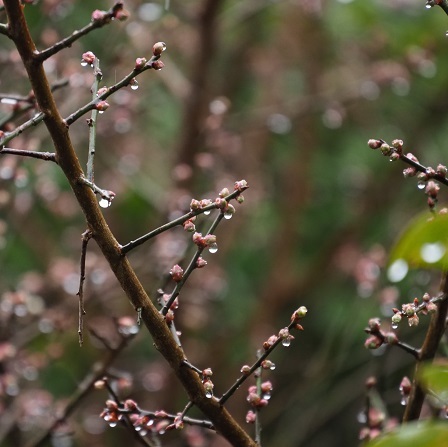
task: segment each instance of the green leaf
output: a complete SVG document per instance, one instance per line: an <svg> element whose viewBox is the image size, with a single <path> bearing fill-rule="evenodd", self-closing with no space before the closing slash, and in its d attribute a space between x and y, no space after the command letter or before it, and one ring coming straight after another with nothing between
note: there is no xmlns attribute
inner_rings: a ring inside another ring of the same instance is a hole
<svg viewBox="0 0 448 447"><path fill-rule="evenodd" d="M439 423L423 422L413 422L401 426L395 431L369 442L366 447L446 447L448 438L448 423L438 422Z"/></svg>
<svg viewBox="0 0 448 447"><path fill-rule="evenodd" d="M390 268L397 262L405 261L410 268L435 268L439 270L445 269L448 265L448 215L430 215L426 212L413 219L404 231L396 243L391 252L390 259Z"/></svg>
<svg viewBox="0 0 448 447"><path fill-rule="evenodd" d="M427 390L435 394L440 401L447 405L448 401L448 363L446 364L428 364L424 366L420 374L420 379Z"/></svg>

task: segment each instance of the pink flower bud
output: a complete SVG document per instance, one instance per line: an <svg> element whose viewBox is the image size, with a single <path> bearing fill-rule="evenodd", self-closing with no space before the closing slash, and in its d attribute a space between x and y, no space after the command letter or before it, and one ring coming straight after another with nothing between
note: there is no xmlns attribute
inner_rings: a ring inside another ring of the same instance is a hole
<svg viewBox="0 0 448 447"><path fill-rule="evenodd" d="M93 52L89 51L82 54L82 61L90 65L92 65L94 62L96 58L96 57Z"/></svg>
<svg viewBox="0 0 448 447"><path fill-rule="evenodd" d="M104 19L107 17L107 13L106 11L98 10L98 9L92 12L91 19L93 21L100 21Z"/></svg>
<svg viewBox="0 0 448 447"><path fill-rule="evenodd" d="M109 103L106 101L102 100L97 103L95 107L98 111L102 112L106 110L110 107Z"/></svg>
<svg viewBox="0 0 448 447"><path fill-rule="evenodd" d="M145 58L137 58L135 62L135 69L139 70L143 69L147 61Z"/></svg>
<svg viewBox="0 0 448 447"><path fill-rule="evenodd" d="M369 139L368 142L368 146L372 149L378 149L380 148L382 143L381 140L371 139Z"/></svg>
<svg viewBox="0 0 448 447"><path fill-rule="evenodd" d="M234 190L242 192L249 187L246 180L241 180L236 182L235 181Z"/></svg>
<svg viewBox="0 0 448 447"><path fill-rule="evenodd" d="M152 63L152 68L158 71L162 69L165 65L164 64L161 60L157 60L153 62Z"/></svg>
<svg viewBox="0 0 448 447"><path fill-rule="evenodd" d="M170 274L172 278L175 282L179 282L182 280L184 272L182 268L177 264L175 265L174 265L170 271Z"/></svg>
<svg viewBox="0 0 448 447"><path fill-rule="evenodd" d="M202 268L206 266L207 265L207 261L201 257L199 257L196 262L196 267L198 268Z"/></svg>

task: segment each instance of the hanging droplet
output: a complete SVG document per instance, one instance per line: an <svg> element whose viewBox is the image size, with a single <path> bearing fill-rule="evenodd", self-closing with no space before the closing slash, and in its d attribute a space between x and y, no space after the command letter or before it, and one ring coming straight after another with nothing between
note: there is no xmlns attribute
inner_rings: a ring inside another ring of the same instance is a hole
<svg viewBox="0 0 448 447"><path fill-rule="evenodd" d="M117 422L111 422L110 421L109 426L112 428L117 426Z"/></svg>
<svg viewBox="0 0 448 447"><path fill-rule="evenodd" d="M147 435L148 431L147 433L147 430L141 430L139 434L141 435L139 436L143 436L142 437Z"/></svg>
<svg viewBox="0 0 448 447"><path fill-rule="evenodd" d="M205 210L203 214L207 216L210 215L211 211L209 210L206 211Z"/></svg>
<svg viewBox="0 0 448 447"><path fill-rule="evenodd" d="M134 430L138 432L142 430L142 426L140 425L138 425L134 427Z"/></svg>
<svg viewBox="0 0 448 447"><path fill-rule="evenodd" d="M104 112L104 110L100 110L99 113L99 114L103 114Z"/></svg>
<svg viewBox="0 0 448 447"><path fill-rule="evenodd" d="M282 345L286 347L289 347L291 343L291 340L288 338L284 338L282 341Z"/></svg>
<svg viewBox="0 0 448 447"><path fill-rule="evenodd" d="M392 329L397 329L398 328L398 324L396 323L392 323L391 327L392 325Z"/></svg>
<svg viewBox="0 0 448 447"><path fill-rule="evenodd" d="M99 202L99 206L103 208L107 208L111 205L111 201L105 198L101 198Z"/></svg>
<svg viewBox="0 0 448 447"><path fill-rule="evenodd" d="M407 405L408 402L408 398L406 397L402 397L401 401L400 402L401 405L403 406Z"/></svg>
<svg viewBox="0 0 448 447"><path fill-rule="evenodd" d="M422 190L423 189L425 188L426 184L424 181L419 181L417 184L418 189Z"/></svg>
<svg viewBox="0 0 448 447"><path fill-rule="evenodd" d="M269 369L271 370L275 370L276 366L274 363L272 363Z"/></svg>
<svg viewBox="0 0 448 447"><path fill-rule="evenodd" d="M225 212L224 214L224 218L228 220L232 218L233 214L234 213L229 212Z"/></svg>
<svg viewBox="0 0 448 447"><path fill-rule="evenodd" d="M134 77L130 82L131 89L135 91L136 90L139 88L138 82Z"/></svg>
<svg viewBox="0 0 448 447"><path fill-rule="evenodd" d="M205 396L210 399L213 395L214 394L210 391L206 391Z"/></svg>
<svg viewBox="0 0 448 447"><path fill-rule="evenodd" d="M262 396L263 399L268 400L271 398L271 394L269 393L264 393Z"/></svg>
<svg viewBox="0 0 448 447"><path fill-rule="evenodd" d="M88 65L88 64L83 58L81 61L81 66L83 66L84 67Z"/></svg>
<svg viewBox="0 0 448 447"><path fill-rule="evenodd" d="M209 245L208 249L211 254L212 252L212 254L217 252L218 251L218 247L217 243L211 243L213 244Z"/></svg>
<svg viewBox="0 0 448 447"><path fill-rule="evenodd" d="M431 3L426 3L425 8L427 9L431 9L433 5L429 4Z"/></svg>

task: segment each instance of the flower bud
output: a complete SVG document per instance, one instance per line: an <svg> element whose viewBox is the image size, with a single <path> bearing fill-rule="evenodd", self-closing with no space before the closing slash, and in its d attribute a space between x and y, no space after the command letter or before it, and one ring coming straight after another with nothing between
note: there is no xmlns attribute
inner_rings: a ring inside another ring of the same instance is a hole
<svg viewBox="0 0 448 447"><path fill-rule="evenodd" d="M161 70L165 65L164 64L161 60L157 60L152 62L152 68L156 70L157 71Z"/></svg>
<svg viewBox="0 0 448 447"><path fill-rule="evenodd" d="M403 144L404 144L403 140L397 139L395 139L392 141L392 145L395 149L400 150L403 148Z"/></svg>
<svg viewBox="0 0 448 447"><path fill-rule="evenodd" d="M391 318L392 324L393 324L397 325L402 319L402 317L400 313L395 313Z"/></svg>
<svg viewBox="0 0 448 447"><path fill-rule="evenodd" d="M207 265L207 261L201 257L199 257L196 262L196 267L198 268L202 268L206 266Z"/></svg>
<svg viewBox="0 0 448 447"><path fill-rule="evenodd" d="M254 423L256 419L256 413L254 411L250 410L249 410L246 415L246 423Z"/></svg>
<svg viewBox="0 0 448 447"><path fill-rule="evenodd" d="M224 188L220 191L219 196L219 197L223 198L229 195L230 193L229 189L228 188Z"/></svg>
<svg viewBox="0 0 448 447"><path fill-rule="evenodd" d="M392 154L392 149L387 143L383 143L381 146L381 151L383 155L388 156Z"/></svg>
<svg viewBox="0 0 448 447"><path fill-rule="evenodd" d="M96 57L93 52L89 51L82 54L82 61L86 63L87 64L92 65L94 62L96 58Z"/></svg>
<svg viewBox="0 0 448 447"><path fill-rule="evenodd" d="M418 326L419 322L419 318L417 314L414 314L414 315L408 318L408 323L410 327L414 326Z"/></svg>
<svg viewBox="0 0 448 447"><path fill-rule="evenodd" d="M438 175L443 176L445 177L448 171L448 170L447 166L440 164L437 165L436 171Z"/></svg>
<svg viewBox="0 0 448 447"><path fill-rule="evenodd" d="M175 282L179 282L182 280L184 272L182 268L177 264L175 265L174 265L170 271L170 274L172 278Z"/></svg>
<svg viewBox="0 0 448 447"><path fill-rule="evenodd" d="M147 62L146 58L137 58L135 62L135 69L139 70L143 69L145 65Z"/></svg>
<svg viewBox="0 0 448 447"><path fill-rule="evenodd" d="M371 336L365 341L364 346L368 349L376 349L380 347L383 343L383 342L379 337L375 336Z"/></svg>
<svg viewBox="0 0 448 447"><path fill-rule="evenodd" d="M98 111L102 112L106 110L110 107L109 103L107 101L101 100L103 101L99 101L95 106L95 107Z"/></svg>
<svg viewBox="0 0 448 447"><path fill-rule="evenodd" d="M124 406L127 410L132 411L136 411L137 409L137 404L134 400L130 399L127 399L124 404Z"/></svg>
<svg viewBox="0 0 448 447"><path fill-rule="evenodd" d="M98 10L99 9L92 11L91 20L94 21L99 21L103 20L107 17L107 13L106 11Z"/></svg>
<svg viewBox="0 0 448 447"><path fill-rule="evenodd" d="M438 309L437 305L433 302L428 302L426 306L427 311L429 314L433 314L437 313Z"/></svg>
<svg viewBox="0 0 448 447"><path fill-rule="evenodd" d="M368 145L370 148L375 150L380 148L382 144L383 143L379 140L373 139L369 139L368 141Z"/></svg>
<svg viewBox="0 0 448 447"><path fill-rule="evenodd" d="M154 57L155 56L160 56L166 49L166 44L163 42L158 42L156 43L155 43L152 49Z"/></svg>
<svg viewBox="0 0 448 447"><path fill-rule="evenodd" d="M241 368L240 372L244 374L244 375L248 375L250 373L250 369L251 369L249 365L245 365Z"/></svg>
<svg viewBox="0 0 448 447"><path fill-rule="evenodd" d="M242 180L235 182L234 189L234 190L242 192L243 191L248 188L248 185L246 180Z"/></svg>
<svg viewBox="0 0 448 447"><path fill-rule="evenodd" d="M417 170L413 167L408 167L403 170L403 175L405 178L410 177L412 177L416 175L417 174Z"/></svg>

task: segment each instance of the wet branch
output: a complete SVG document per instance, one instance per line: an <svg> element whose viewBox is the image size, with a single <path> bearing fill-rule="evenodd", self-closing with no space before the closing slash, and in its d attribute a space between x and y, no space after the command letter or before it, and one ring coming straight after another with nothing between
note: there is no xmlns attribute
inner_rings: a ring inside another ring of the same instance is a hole
<svg viewBox="0 0 448 447"><path fill-rule="evenodd" d="M82 243L80 263L80 275L79 288L77 294L79 298L78 326L78 331L79 343L81 347L83 344L83 318L86 313L84 307L84 293L85 271L85 267L87 247L88 243L92 236L92 232L90 230L86 230L82 235Z"/></svg>

